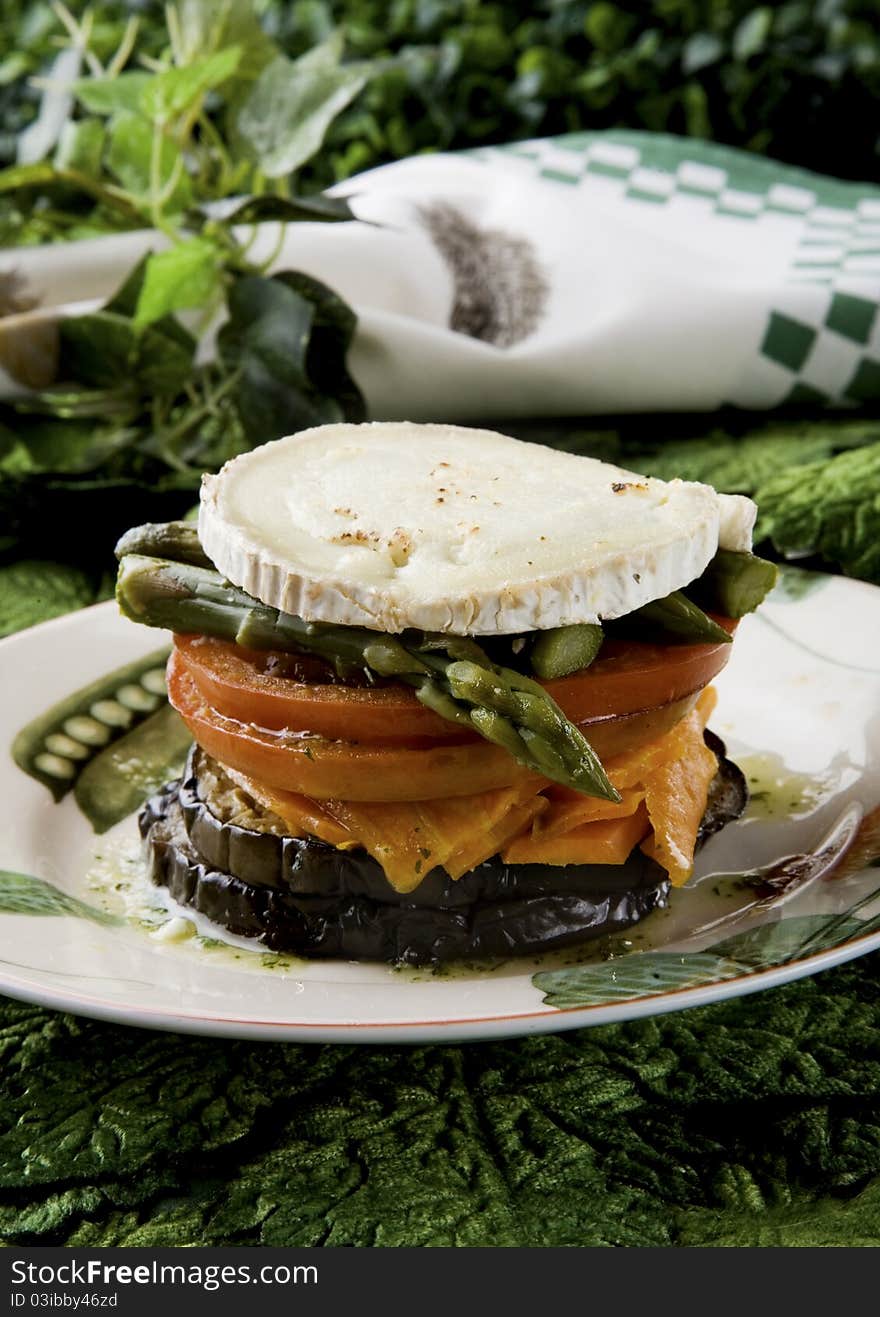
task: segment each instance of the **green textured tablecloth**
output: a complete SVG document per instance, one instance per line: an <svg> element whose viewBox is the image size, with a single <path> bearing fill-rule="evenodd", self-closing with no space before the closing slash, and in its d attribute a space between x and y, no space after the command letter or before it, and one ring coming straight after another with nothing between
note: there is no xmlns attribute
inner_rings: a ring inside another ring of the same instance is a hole
<svg viewBox="0 0 880 1317"><path fill-rule="evenodd" d="M812 979L713 1007L628 1024L505 1043L407 1049L252 1044L137 1031L62 1015L0 999L0 1233L6 1244L131 1245L863 1245L880 1244L880 958L875 954ZM14 618L0 616L0 631L74 604L87 585L73 576L42 599L32 590Z"/></svg>

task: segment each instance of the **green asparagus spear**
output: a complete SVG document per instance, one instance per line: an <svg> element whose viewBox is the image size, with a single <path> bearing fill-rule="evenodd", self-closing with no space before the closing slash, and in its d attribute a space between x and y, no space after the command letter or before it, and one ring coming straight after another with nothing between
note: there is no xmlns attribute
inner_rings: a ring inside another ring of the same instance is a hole
<svg viewBox="0 0 880 1317"><path fill-rule="evenodd" d="M687 588L688 595L701 606L732 618L740 618L755 610L775 585L779 573L776 565L753 554L720 549L699 579Z"/></svg>
<svg viewBox="0 0 880 1317"><path fill-rule="evenodd" d="M533 670L542 680L549 680L563 677L587 667L595 660L601 647L604 635L601 625L581 624L559 627L536 633L529 655L529 659Z"/></svg>
<svg viewBox="0 0 880 1317"><path fill-rule="evenodd" d="M262 604L243 591L224 580L216 571L184 563L131 554L120 561L116 593L121 611L135 621L176 631L213 635L251 648L312 653L331 662L342 675L356 668L389 676L428 671L393 637L357 628L310 623ZM373 666L364 655L367 649L372 650Z"/></svg>
<svg viewBox="0 0 880 1317"><path fill-rule="evenodd" d="M679 643L729 643L732 637L716 622L679 590L663 598L650 602L622 618L615 619L611 626L612 632L640 639L651 639L656 636L668 642Z"/></svg>
<svg viewBox="0 0 880 1317"><path fill-rule="evenodd" d="M400 680L415 687L417 698L443 716L472 727L485 737L504 746L523 766L587 794L618 801L619 797L585 738L538 683L523 675L492 664L473 639L404 632L406 643L396 637L359 628L307 622L262 604L202 566L131 554L121 559L116 593L122 612L137 622L181 632L195 632L217 636L252 648L286 650L315 654L335 664L338 671L355 669Z"/></svg>
<svg viewBox="0 0 880 1317"><path fill-rule="evenodd" d="M517 733L522 743L521 748L508 747L515 758L551 778L574 786L585 793L616 801L621 799L608 780L596 755L582 734L569 720L544 689L530 679L508 669L494 667L487 669L473 662L458 660L448 665L445 675L451 694L457 699L473 705L472 719L485 718L486 710L504 719Z"/></svg>
<svg viewBox="0 0 880 1317"><path fill-rule="evenodd" d="M166 523L148 523L128 530L117 543L115 553L118 560L129 553L160 558L181 562L214 570L214 565L205 553L199 539L197 526L192 522L175 521Z"/></svg>
<svg viewBox="0 0 880 1317"><path fill-rule="evenodd" d="M453 698L444 687L443 683L427 680L416 686L415 693L417 698L423 705L449 721L456 722L471 729L473 724L470 712L466 705Z"/></svg>

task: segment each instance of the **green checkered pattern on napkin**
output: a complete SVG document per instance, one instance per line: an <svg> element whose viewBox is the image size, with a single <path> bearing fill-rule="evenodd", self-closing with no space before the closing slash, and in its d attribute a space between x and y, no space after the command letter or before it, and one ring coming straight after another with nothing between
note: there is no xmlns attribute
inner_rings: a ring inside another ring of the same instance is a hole
<svg viewBox="0 0 880 1317"><path fill-rule="evenodd" d="M616 205L619 215L644 206L672 208L683 222L707 225L734 220L748 226L757 245L771 229L788 228L790 256L782 280L766 285L769 299L763 336L756 345L758 354L726 401L747 406L820 403L852 404L880 399L880 187L837 181L719 145L657 134L617 131L577 134L497 148L480 148L468 154L489 163L501 153L527 160L541 178L575 186L606 206Z"/></svg>

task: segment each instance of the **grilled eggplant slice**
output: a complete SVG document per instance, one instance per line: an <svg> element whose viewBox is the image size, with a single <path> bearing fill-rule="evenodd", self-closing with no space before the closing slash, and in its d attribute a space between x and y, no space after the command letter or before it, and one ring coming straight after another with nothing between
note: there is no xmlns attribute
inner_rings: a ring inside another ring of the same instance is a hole
<svg viewBox="0 0 880 1317"><path fill-rule="evenodd" d="M279 820L267 816L264 830L228 821L229 813L200 788L205 781L216 782L216 767L194 748L182 779L152 798L141 812L140 827L147 844L152 881L167 887L173 897L238 935L254 937L268 948L306 956L374 960L419 965L466 959L535 954L626 929L668 901L669 883L664 871L637 851L624 866L505 865L496 855L456 881L436 867L413 892L401 896L388 882L378 862L362 850L340 850L317 840L284 836ZM705 737L719 760L698 844L743 812L748 796L743 774L724 757L724 744L710 732Z"/></svg>
<svg viewBox="0 0 880 1317"><path fill-rule="evenodd" d="M258 939L267 948L312 957L377 960L414 965L541 952L626 928L666 902L669 886L665 873L643 856L624 867L573 866L563 870L549 866L507 866L491 860L457 883L445 878L450 894L465 881L505 894L497 899L480 898L441 905L428 905L421 890L402 898L381 878L393 899L380 900L364 894L375 878L375 862L363 852L341 852L320 843L299 842L312 876L312 891L248 883L202 860L186 833L178 787L173 784L144 808L140 827L147 840L152 881L167 887L172 896L234 933Z"/></svg>
<svg viewBox="0 0 880 1317"><path fill-rule="evenodd" d="M749 801L749 792L746 780L740 768L726 756L726 747L722 739L707 728L704 732L704 742L715 754L718 761L718 770L709 788L707 806L698 832L696 845L697 851L714 834L743 814Z"/></svg>
<svg viewBox="0 0 880 1317"><path fill-rule="evenodd" d="M191 754L178 793L186 833L195 852L212 868L237 878L249 885L267 886L298 895L313 895L337 899L355 896L398 906L404 898L388 882L380 863L362 849L340 850L316 839L302 839L283 834L281 822L267 815L268 828L259 830L228 821L229 809L219 807L215 789L218 766L196 748ZM477 899L493 901L546 895L557 890L567 895L595 894L597 866L568 866L563 873L556 865L506 865L496 856L454 881L440 868L434 868L405 899L408 904L436 908L468 907ZM619 873L619 866L606 866L610 874ZM205 781L211 781L211 791L204 791Z"/></svg>

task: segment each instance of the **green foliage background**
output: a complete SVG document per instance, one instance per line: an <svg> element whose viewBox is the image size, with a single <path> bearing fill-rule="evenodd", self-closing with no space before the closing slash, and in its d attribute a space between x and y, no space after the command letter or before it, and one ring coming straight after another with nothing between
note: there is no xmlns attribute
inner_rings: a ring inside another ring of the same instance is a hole
<svg viewBox="0 0 880 1317"><path fill-rule="evenodd" d="M534 0L529 4L439 0L266 0L260 6L265 27L291 55L300 53L342 24L349 59L392 54L400 57L333 126L325 150L310 174L317 185L411 153L590 128L617 127L644 128L710 138L849 179L875 176L878 162L877 98L880 93L880 37L875 0L799 0L756 6L752 0L651 0L634 6L601 0ZM6 57L0 64L0 160L11 155L15 134L33 113L34 96L20 85L21 74L38 70L51 52L50 34L58 28L47 4L35 0L6 0L0 21ZM129 13L142 15L141 48L160 47L165 34L160 3L96 3L95 50L113 52ZM79 14L87 7L81 0L71 0L70 9Z"/></svg>
<svg viewBox="0 0 880 1317"><path fill-rule="evenodd" d="M624 1024L497 1043L409 1048L282 1045L169 1035L116 1027L9 1001L0 1003L0 1234L8 1246L63 1245L84 1247L220 1245L301 1246L581 1246L870 1247L880 1241L880 983L873 956L774 990L708 1007Z"/></svg>

